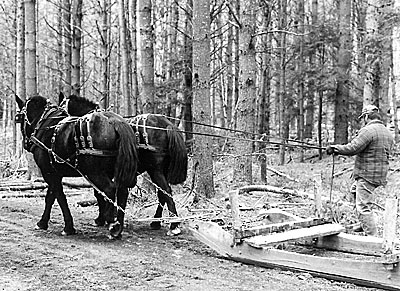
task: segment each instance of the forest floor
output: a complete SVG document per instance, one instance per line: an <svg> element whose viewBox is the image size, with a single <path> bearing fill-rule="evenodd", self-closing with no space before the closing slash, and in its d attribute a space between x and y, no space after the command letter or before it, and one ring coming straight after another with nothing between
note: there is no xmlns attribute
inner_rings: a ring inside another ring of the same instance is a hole
<svg viewBox="0 0 400 291"><path fill-rule="evenodd" d="M61 236L63 217L57 204L53 209L48 231L34 230L43 210L45 189L14 191L3 189L0 194L0 290L14 291L19 290L46 291L63 290L267 290L378 290L311 276L307 273L264 268L226 260L194 238L187 227L187 223L182 224L183 234L173 237L166 236L167 224L159 231L150 230L148 222L138 222L134 217L152 216L153 209L142 210L143 202L147 203L156 197L145 197L144 192L136 192L131 195L127 209L126 226L121 240L109 240L107 229L93 226L93 220L97 214L97 205L82 207L80 202L94 199L90 188L78 188L64 187L78 234L71 236ZM352 158L335 157L334 170L337 175L332 181L332 157L326 157L322 160L310 159L300 164L293 155L293 161L283 166L278 166L273 159L269 159L269 166L276 172L267 171L269 185L313 193L315 184L314 177L322 177L323 196L329 197L332 184L332 199L335 203L335 213L342 223L356 222L351 204L345 200L351 184ZM196 204L186 204L180 215L185 216L213 209L220 218L229 216L226 196L236 186L232 178L232 160L226 156L216 161L214 169L216 196L211 199L202 199ZM241 206L277 207L303 217L309 216L313 208L312 202L303 198L279 194L257 192L242 197ZM392 161L388 187L377 192L377 205L384 205L385 196L393 196L400 183L400 162ZM18 175L15 170L2 168L0 172L11 174L0 180L0 186L27 182L23 176ZM185 185L173 187L177 200L189 191L192 182L190 174ZM379 235L382 236L383 210L377 206ZM255 184L258 184L259 166L254 162Z"/></svg>

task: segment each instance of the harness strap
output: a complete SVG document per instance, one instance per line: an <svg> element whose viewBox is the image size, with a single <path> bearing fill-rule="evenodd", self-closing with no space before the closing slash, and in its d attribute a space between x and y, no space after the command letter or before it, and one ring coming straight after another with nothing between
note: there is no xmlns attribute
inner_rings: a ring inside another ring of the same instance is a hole
<svg viewBox="0 0 400 291"><path fill-rule="evenodd" d="M146 128L146 123L147 119L150 114L143 114L135 117L131 120L130 119L129 123L131 126L134 125L136 130L135 134L137 141L138 145L139 145L143 144L143 143L141 143L139 127L143 128L142 137L143 137L144 144L146 146L149 146L148 134ZM140 126L140 121L144 121L143 122L142 126Z"/></svg>
<svg viewBox="0 0 400 291"><path fill-rule="evenodd" d="M38 139L34 136L31 137L33 143L44 150L45 150L50 154L56 159L63 162L65 164L69 166L78 172L94 189L100 193L103 198L104 199L108 202L114 205L117 209L117 210L122 211L125 215L125 210L120 207L117 203L113 201L102 191L82 172L77 168L67 161L63 159L54 152Z"/></svg>

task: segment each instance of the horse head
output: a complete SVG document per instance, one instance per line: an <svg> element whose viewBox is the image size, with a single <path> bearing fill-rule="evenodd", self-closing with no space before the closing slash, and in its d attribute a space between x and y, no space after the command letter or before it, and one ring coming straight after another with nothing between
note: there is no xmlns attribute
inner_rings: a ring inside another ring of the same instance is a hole
<svg viewBox="0 0 400 291"><path fill-rule="evenodd" d="M19 112L16 116L16 121L21 123L21 128L23 139L24 148L29 151L32 145L30 138L37 128L38 124L43 117L44 113L46 112L50 105L49 100L41 96L37 95L30 97L25 103L20 97L16 95L16 101L19 108Z"/></svg>
<svg viewBox="0 0 400 291"><path fill-rule="evenodd" d="M63 108L69 115L74 116L82 116L92 111L99 110L100 108L99 104L86 98L75 95L74 94L67 97L61 92L60 91L59 98L59 106Z"/></svg>

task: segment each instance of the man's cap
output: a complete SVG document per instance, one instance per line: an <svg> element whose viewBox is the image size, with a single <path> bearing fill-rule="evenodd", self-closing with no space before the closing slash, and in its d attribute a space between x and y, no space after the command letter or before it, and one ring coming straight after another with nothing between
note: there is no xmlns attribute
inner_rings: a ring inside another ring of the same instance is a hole
<svg viewBox="0 0 400 291"><path fill-rule="evenodd" d="M370 114L374 112L379 112L378 106L377 108L375 105L366 105L362 110L362 112L360 116L357 118L361 119L364 116L368 114Z"/></svg>

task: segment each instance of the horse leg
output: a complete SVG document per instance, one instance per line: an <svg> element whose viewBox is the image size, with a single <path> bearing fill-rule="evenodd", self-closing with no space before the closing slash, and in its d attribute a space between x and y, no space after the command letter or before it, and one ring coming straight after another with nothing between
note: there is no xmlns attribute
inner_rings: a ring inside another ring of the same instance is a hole
<svg viewBox="0 0 400 291"><path fill-rule="evenodd" d="M124 187L120 187L119 189L118 187L117 198L117 204L119 208L117 210L117 221L113 223L111 223L109 228L110 234L110 238L115 239L120 239L122 236L122 232L124 227L125 207L126 209L127 199L129 194L128 189Z"/></svg>
<svg viewBox="0 0 400 291"><path fill-rule="evenodd" d="M48 187L45 198L45 208L41 218L37 223L37 229L47 230L48 228L48 223L50 219L50 217L51 209L53 205L56 198L54 194L52 182L51 184L48 184Z"/></svg>
<svg viewBox="0 0 400 291"><path fill-rule="evenodd" d="M124 219L124 211L118 210L117 208L116 222L115 219L115 207L113 203L115 201L115 197L117 197L117 203L120 208L124 210L126 206L128 194L128 188L121 188L117 189L115 183L112 182L111 178L105 175L98 175L96 176L89 176L88 178L102 191L106 194L107 198L102 195L96 191L95 192L96 197L99 204L99 219L104 222L108 222L109 224L110 238L117 239L121 238L121 234L123 229Z"/></svg>
<svg viewBox="0 0 400 291"><path fill-rule="evenodd" d="M178 216L176 208L175 203L172 197L172 190L166 179L165 175L161 173L157 172L157 173L150 174L151 179L157 186L161 188L157 192L159 203L154 218L161 218L164 205L166 203L169 211L173 216ZM174 222L176 223L171 223L170 228L168 235L178 235L181 231L179 227L179 222ZM157 221L151 223L151 229L161 229L161 222Z"/></svg>
<svg viewBox="0 0 400 291"><path fill-rule="evenodd" d="M98 216L95 220L95 225L98 226L104 226L105 224L105 212L106 206L105 204L107 203L104 198L98 191L94 189L94 195L96 198L98 205L98 209L99 211Z"/></svg>
<svg viewBox="0 0 400 291"><path fill-rule="evenodd" d="M45 209L41 219L37 224L39 228L44 229L48 229L48 222L50 218L51 209L53 204L56 198L63 214L64 220L64 229L62 233L64 235L69 235L77 233L73 225L73 219L70 211L68 205L66 197L63 191L62 184L62 177L49 174L43 175L44 180L48 183L49 187L46 194L45 203Z"/></svg>

